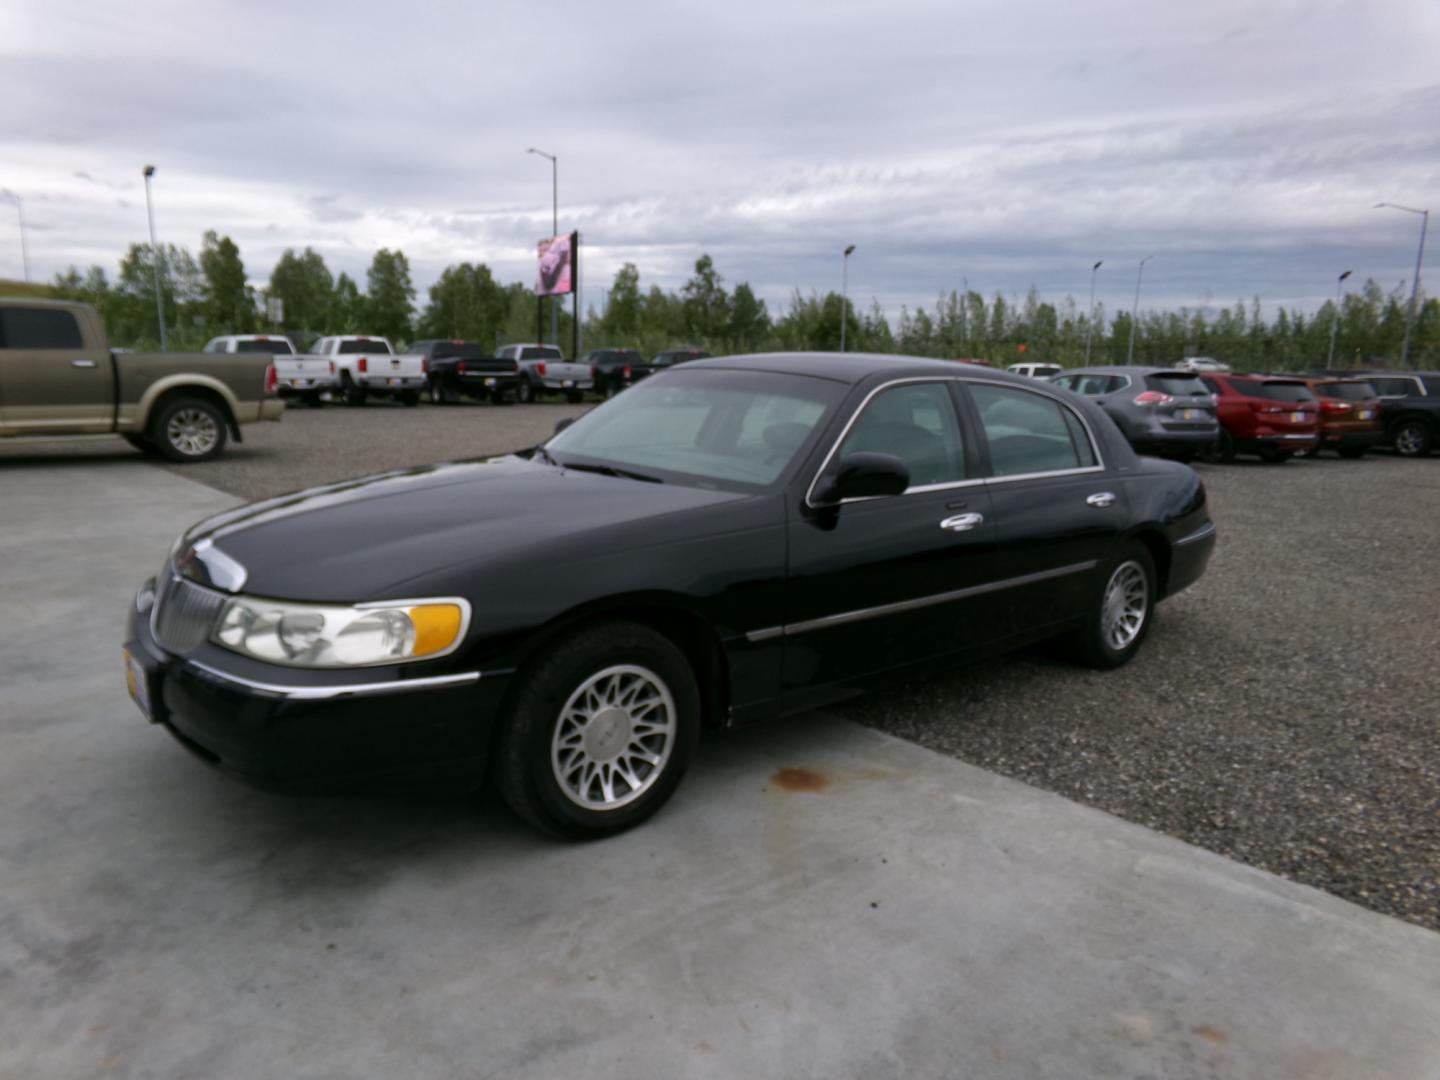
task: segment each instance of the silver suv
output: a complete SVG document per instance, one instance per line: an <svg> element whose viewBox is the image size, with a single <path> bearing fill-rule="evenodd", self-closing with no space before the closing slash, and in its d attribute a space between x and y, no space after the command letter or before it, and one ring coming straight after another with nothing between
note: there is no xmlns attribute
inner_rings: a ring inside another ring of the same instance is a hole
<svg viewBox="0 0 1440 1080"><path fill-rule="evenodd" d="M1051 379L1052 383L1092 399L1112 418L1136 451L1187 462L1214 446L1219 434L1215 399L1203 382L1192 372L1170 369L1116 366L1073 369Z"/></svg>

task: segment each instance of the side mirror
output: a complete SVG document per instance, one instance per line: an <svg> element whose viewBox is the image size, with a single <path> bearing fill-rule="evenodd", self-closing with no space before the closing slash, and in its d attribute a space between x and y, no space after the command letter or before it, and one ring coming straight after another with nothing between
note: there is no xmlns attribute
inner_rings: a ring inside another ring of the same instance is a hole
<svg viewBox="0 0 1440 1080"><path fill-rule="evenodd" d="M555 425L553 434L559 434L571 425L576 418L572 417L567 417L557 421Z"/></svg>
<svg viewBox="0 0 1440 1080"><path fill-rule="evenodd" d="M900 458L889 454L869 452L858 452L844 457L835 472L817 493L817 501L828 504L838 503L846 499L890 496L902 494L910 485L909 469Z"/></svg>

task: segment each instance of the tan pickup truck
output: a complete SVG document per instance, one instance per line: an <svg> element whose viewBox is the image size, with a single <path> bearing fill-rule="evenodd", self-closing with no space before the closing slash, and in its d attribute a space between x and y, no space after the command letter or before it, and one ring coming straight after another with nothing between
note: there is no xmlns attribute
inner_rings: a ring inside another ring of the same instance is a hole
<svg viewBox="0 0 1440 1080"><path fill-rule="evenodd" d="M204 461L221 453L228 435L241 442L241 425L262 420L280 421L285 404L275 396L275 375L270 356L251 354L149 353L111 352L101 320L94 307L81 303L0 297L0 437L47 437L115 433L138 448L180 462Z"/></svg>

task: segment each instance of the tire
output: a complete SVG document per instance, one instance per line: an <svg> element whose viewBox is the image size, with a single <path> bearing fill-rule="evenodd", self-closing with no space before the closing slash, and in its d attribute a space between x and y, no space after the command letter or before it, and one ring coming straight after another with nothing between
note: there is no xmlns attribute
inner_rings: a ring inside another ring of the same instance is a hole
<svg viewBox="0 0 1440 1080"><path fill-rule="evenodd" d="M1349 460L1354 460L1362 458L1366 452L1364 447L1339 448L1337 452L1341 458Z"/></svg>
<svg viewBox="0 0 1440 1080"><path fill-rule="evenodd" d="M1072 651L1077 659L1086 666L1101 670L1117 668L1130 661L1143 643L1153 621L1157 590L1154 564L1148 549L1137 541L1128 541L1119 554L1106 562L1097 578L1084 624L1075 632L1071 640ZM1130 601L1128 605L1115 599L1115 589ZM1138 613L1138 626L1131 624ZM1137 606L1139 613L1128 609Z"/></svg>
<svg viewBox="0 0 1440 1080"><path fill-rule="evenodd" d="M1428 456L1433 444L1433 435L1428 426L1420 420L1407 420L1399 423L1392 430L1391 434L1395 449L1400 456L1417 458Z"/></svg>
<svg viewBox="0 0 1440 1080"><path fill-rule="evenodd" d="M436 405L446 404L444 393L441 388L434 382L428 382L426 390L426 396L431 404Z"/></svg>
<svg viewBox="0 0 1440 1080"><path fill-rule="evenodd" d="M315 409L323 408L323 401L319 392L312 392L304 394L302 400L307 407Z"/></svg>
<svg viewBox="0 0 1440 1080"><path fill-rule="evenodd" d="M524 671L502 722L493 768L494 780L504 800L520 817L544 832L567 839L598 839L635 826L659 809L675 791L689 763L700 729L700 696L694 675L684 654L660 633L635 623L614 621L590 625L545 651L544 655ZM604 708L607 699L624 701L628 695L653 704L642 714L656 729L640 735L632 725L642 722L625 707ZM624 759L634 786L612 763ZM629 752L638 746L648 754L645 760Z"/></svg>
<svg viewBox="0 0 1440 1080"><path fill-rule="evenodd" d="M418 405L420 400L420 393L417 391L407 391L398 395L401 404L406 407L414 407Z"/></svg>
<svg viewBox="0 0 1440 1080"><path fill-rule="evenodd" d="M1206 460L1216 463L1223 464L1233 463L1236 451L1233 438L1226 429L1221 428L1214 447L1206 454Z"/></svg>
<svg viewBox="0 0 1440 1080"><path fill-rule="evenodd" d="M346 406L355 407L362 406L366 399L366 391L355 383L347 374L342 381L342 398Z"/></svg>
<svg viewBox="0 0 1440 1080"><path fill-rule="evenodd" d="M225 446L228 434L226 420L219 407L204 399L195 397L178 397L163 404L154 416L145 436L155 451L171 461L186 463L206 461L218 456Z"/></svg>
<svg viewBox="0 0 1440 1080"><path fill-rule="evenodd" d="M538 395L532 383L527 379L521 379L518 385L516 393L518 402L524 404L530 404L537 400Z"/></svg>

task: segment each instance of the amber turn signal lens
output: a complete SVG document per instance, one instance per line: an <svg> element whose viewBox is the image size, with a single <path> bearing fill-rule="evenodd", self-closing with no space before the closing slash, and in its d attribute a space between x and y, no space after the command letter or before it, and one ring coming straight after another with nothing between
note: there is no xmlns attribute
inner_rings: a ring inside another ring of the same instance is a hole
<svg viewBox="0 0 1440 1080"><path fill-rule="evenodd" d="M463 619L461 608L454 604L432 604L410 608L407 612L416 631L412 658L418 658L444 651L454 643L460 632Z"/></svg>

